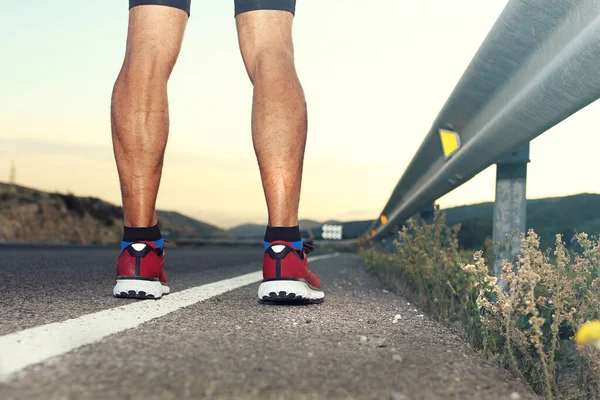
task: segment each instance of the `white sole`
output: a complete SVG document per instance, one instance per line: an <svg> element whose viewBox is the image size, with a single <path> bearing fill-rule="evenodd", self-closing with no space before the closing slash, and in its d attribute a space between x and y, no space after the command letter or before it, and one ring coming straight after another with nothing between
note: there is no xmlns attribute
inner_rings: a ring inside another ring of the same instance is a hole
<svg viewBox="0 0 600 400"><path fill-rule="evenodd" d="M261 283L258 289L258 297L260 301L271 302L319 302L323 301L325 296L323 291L311 288L307 283L301 280L291 280L279 279L277 280L270 280Z"/></svg>
<svg viewBox="0 0 600 400"><path fill-rule="evenodd" d="M165 295L170 293L170 288L159 281L146 280L142 279L118 279L113 290L113 296L121 298L152 299L158 299Z"/></svg>

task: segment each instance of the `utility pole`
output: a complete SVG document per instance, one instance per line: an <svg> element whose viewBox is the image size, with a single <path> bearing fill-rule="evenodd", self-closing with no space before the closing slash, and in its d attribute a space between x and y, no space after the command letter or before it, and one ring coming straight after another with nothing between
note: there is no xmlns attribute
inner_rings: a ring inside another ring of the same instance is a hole
<svg viewBox="0 0 600 400"><path fill-rule="evenodd" d="M10 175L10 179L9 183L13 185L15 185L16 181L16 169L14 160L12 160L11 163Z"/></svg>
<svg viewBox="0 0 600 400"><path fill-rule="evenodd" d="M6 193L1 194L16 195L17 190L15 184L16 180L16 169L14 160L11 160L11 164L9 172L9 181L7 186L6 184Z"/></svg>

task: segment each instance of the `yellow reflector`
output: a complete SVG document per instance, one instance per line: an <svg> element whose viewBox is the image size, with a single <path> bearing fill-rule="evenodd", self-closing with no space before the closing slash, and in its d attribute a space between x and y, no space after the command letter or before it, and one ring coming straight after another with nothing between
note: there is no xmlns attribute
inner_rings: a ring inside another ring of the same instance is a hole
<svg viewBox="0 0 600 400"><path fill-rule="evenodd" d="M380 218L380 220L382 224L386 224L388 222L388 218L384 215L383 214Z"/></svg>
<svg viewBox="0 0 600 400"><path fill-rule="evenodd" d="M371 232L371 236L372 234L374 236L376 233L375 229L374 231L373 229Z"/></svg>
<svg viewBox="0 0 600 400"><path fill-rule="evenodd" d="M439 131L444 155L447 159L449 157L460 148L461 144L460 138L457 132L441 129Z"/></svg>

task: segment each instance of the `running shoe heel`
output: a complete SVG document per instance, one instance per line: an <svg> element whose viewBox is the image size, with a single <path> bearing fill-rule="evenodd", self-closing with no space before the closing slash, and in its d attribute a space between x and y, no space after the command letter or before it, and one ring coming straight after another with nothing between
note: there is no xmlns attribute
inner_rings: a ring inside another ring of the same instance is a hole
<svg viewBox="0 0 600 400"><path fill-rule="evenodd" d="M164 294L168 294L170 290L169 287L163 284L158 280L154 280L140 279L124 277L125 278L117 278L116 284L113 290L114 297L124 298L147 299L160 299Z"/></svg>
<svg viewBox="0 0 600 400"><path fill-rule="evenodd" d="M275 279L264 281L260 284L258 291L258 297L260 301L271 302L320 302L324 300L324 292L320 290L310 287L304 280Z"/></svg>
<svg viewBox="0 0 600 400"><path fill-rule="evenodd" d="M165 251L160 247L156 247L155 242L136 242L129 245L123 249L117 261L116 284L113 289L113 296L121 298L150 299L159 299L164 295L170 292L170 288L166 285L167 279L164 269Z"/></svg>

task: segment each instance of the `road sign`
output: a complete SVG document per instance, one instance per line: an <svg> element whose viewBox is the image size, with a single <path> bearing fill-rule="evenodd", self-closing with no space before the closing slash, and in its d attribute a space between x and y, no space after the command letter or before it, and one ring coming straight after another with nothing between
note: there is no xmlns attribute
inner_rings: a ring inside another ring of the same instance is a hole
<svg viewBox="0 0 600 400"><path fill-rule="evenodd" d="M342 233L343 229L342 225L326 224L325 223L322 227L322 237L323 239L332 240L341 240L342 238Z"/></svg>

